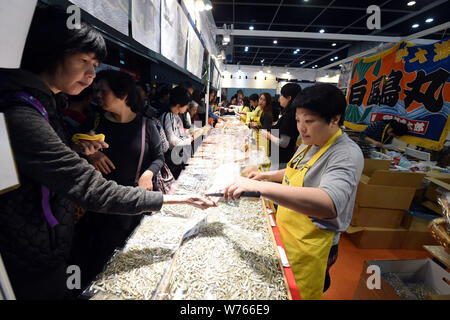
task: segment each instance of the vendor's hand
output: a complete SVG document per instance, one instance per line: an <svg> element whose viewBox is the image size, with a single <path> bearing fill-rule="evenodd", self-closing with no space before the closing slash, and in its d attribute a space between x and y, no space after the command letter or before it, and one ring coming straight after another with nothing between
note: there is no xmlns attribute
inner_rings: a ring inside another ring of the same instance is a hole
<svg viewBox="0 0 450 320"><path fill-rule="evenodd" d="M109 174L111 171L111 169L115 169L115 167L113 163L106 155L99 151L97 151L97 152L93 154L88 156L88 160L96 169L105 174Z"/></svg>
<svg viewBox="0 0 450 320"><path fill-rule="evenodd" d="M256 123L252 122L248 125L250 125L250 128L254 129L258 128L257 127Z"/></svg>
<svg viewBox="0 0 450 320"><path fill-rule="evenodd" d="M138 181L138 186L141 187L145 188L146 190L151 191L153 190L153 182L152 180L154 175L152 171L148 170L146 170L141 176Z"/></svg>
<svg viewBox="0 0 450 320"><path fill-rule="evenodd" d="M191 144L194 140L194 136L192 135L191 134L190 138Z"/></svg>
<svg viewBox="0 0 450 320"><path fill-rule="evenodd" d="M263 174L257 171L253 171L251 172L250 172L247 178L250 179L254 180L258 180L259 181L264 179L264 178Z"/></svg>
<svg viewBox="0 0 450 320"><path fill-rule="evenodd" d="M263 129L258 132L260 133L262 137L267 138L269 133L268 132L267 130Z"/></svg>
<svg viewBox="0 0 450 320"><path fill-rule="evenodd" d="M246 178L241 177L237 177L234 181L234 182L227 186L224 191L224 200L238 200L243 192L258 191L258 181L253 180Z"/></svg>
<svg viewBox="0 0 450 320"><path fill-rule="evenodd" d="M214 200L210 198L204 197L197 195L186 195L186 200L185 198L184 202L190 205L194 206L203 210L208 208L211 207L216 207L217 205L217 200Z"/></svg>
<svg viewBox="0 0 450 320"><path fill-rule="evenodd" d="M381 148L382 147L382 143L378 141L376 141L373 143L376 147L380 147Z"/></svg>

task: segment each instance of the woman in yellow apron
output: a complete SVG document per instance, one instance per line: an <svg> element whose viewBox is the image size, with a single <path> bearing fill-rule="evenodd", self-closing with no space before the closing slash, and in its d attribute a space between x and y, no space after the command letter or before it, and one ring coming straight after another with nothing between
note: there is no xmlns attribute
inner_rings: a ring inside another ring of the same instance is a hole
<svg viewBox="0 0 450 320"><path fill-rule="evenodd" d="M224 190L225 198L238 199L243 191L259 191L262 196L278 204L276 218L285 249L294 274L302 299L322 299L330 251L333 245L337 246L339 233L345 231L350 222L358 183L362 172L364 160L360 148L339 128L343 123L346 105L345 98L339 89L329 84L320 84L305 89L295 99L297 127L303 139L303 144L288 164L286 169L261 173L256 172L249 174L250 179L238 178ZM268 180L273 182L259 181L259 180Z"/></svg>
<svg viewBox="0 0 450 320"><path fill-rule="evenodd" d="M394 137L398 138L408 133L408 126L395 120L379 120L368 125L366 129L360 133L360 139L365 141L374 145L382 150L382 146L388 144L392 143Z"/></svg>

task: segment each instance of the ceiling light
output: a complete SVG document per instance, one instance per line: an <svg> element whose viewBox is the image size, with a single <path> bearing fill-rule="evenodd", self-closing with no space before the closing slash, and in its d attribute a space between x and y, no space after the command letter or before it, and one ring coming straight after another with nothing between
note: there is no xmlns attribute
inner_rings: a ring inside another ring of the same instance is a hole
<svg viewBox="0 0 450 320"><path fill-rule="evenodd" d="M249 29L250 30L254 30L254 26L250 26Z"/></svg>
<svg viewBox="0 0 450 320"><path fill-rule="evenodd" d="M428 19L427 18L425 22L427 23L430 23L434 21L434 19L433 18L429 18Z"/></svg>
<svg viewBox="0 0 450 320"><path fill-rule="evenodd" d="M228 43L229 41L230 43L230 35L224 35L223 37L223 41Z"/></svg>
<svg viewBox="0 0 450 320"><path fill-rule="evenodd" d="M277 40L274 40L273 43L276 44L278 43Z"/></svg>
<svg viewBox="0 0 450 320"><path fill-rule="evenodd" d="M319 32L320 33L324 33L326 31L324 29L320 29Z"/></svg>
<svg viewBox="0 0 450 320"><path fill-rule="evenodd" d="M296 49L293 53L293 54L297 54L298 52Z"/></svg>
<svg viewBox="0 0 450 320"><path fill-rule="evenodd" d="M334 58L331 58L330 61L334 61Z"/></svg>
<svg viewBox="0 0 450 320"><path fill-rule="evenodd" d="M334 59L337 60L338 58L338 56L335 56Z"/></svg>
<svg viewBox="0 0 450 320"><path fill-rule="evenodd" d="M418 28L419 26L419 24L414 24L413 23L412 28Z"/></svg>
<svg viewBox="0 0 450 320"><path fill-rule="evenodd" d="M262 58L261 63L263 63L265 59L263 59Z"/></svg>
<svg viewBox="0 0 450 320"><path fill-rule="evenodd" d="M248 52L249 48L250 47L245 47L245 52Z"/></svg>
<svg viewBox="0 0 450 320"><path fill-rule="evenodd" d="M407 3L407 6L414 6L416 3L416 1L411 1Z"/></svg>
<svg viewBox="0 0 450 320"><path fill-rule="evenodd" d="M337 44L336 43L332 43L332 46L336 46Z"/></svg>
<svg viewBox="0 0 450 320"><path fill-rule="evenodd" d="M300 64L304 64L306 61L305 62L304 60L300 62Z"/></svg>

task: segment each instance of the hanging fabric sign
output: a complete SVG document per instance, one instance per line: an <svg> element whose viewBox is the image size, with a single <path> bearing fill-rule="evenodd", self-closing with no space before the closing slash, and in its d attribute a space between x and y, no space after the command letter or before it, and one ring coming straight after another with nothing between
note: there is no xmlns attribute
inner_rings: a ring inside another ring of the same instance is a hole
<svg viewBox="0 0 450 320"><path fill-rule="evenodd" d="M132 34L134 38L148 48L160 54L160 0L132 0Z"/></svg>
<svg viewBox="0 0 450 320"><path fill-rule="evenodd" d="M353 63L353 69L347 95L347 108L345 118L346 127L356 130L363 130L370 122L394 119L408 126L408 135L399 138L407 143L434 150L442 150L450 125L449 115L450 111L450 86L449 79L450 71L449 44L450 38L428 45L416 45L406 42L402 42L390 49L370 57L356 59Z"/></svg>

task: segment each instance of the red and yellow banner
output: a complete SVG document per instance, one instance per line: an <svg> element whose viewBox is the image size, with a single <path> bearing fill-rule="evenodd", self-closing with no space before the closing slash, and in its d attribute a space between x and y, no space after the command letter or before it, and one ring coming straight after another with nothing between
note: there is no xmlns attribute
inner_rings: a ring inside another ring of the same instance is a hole
<svg viewBox="0 0 450 320"><path fill-rule="evenodd" d="M450 38L433 44L417 46L407 42L402 42L390 49L373 56L364 58L357 58L353 63L353 68L347 96L347 107L345 119L345 126L355 130L362 130L370 123L375 121L395 119L407 125L409 130L408 135L399 138L407 143L434 150L442 149L450 127L449 115L450 111L450 85L449 81L450 69L449 46Z"/></svg>

